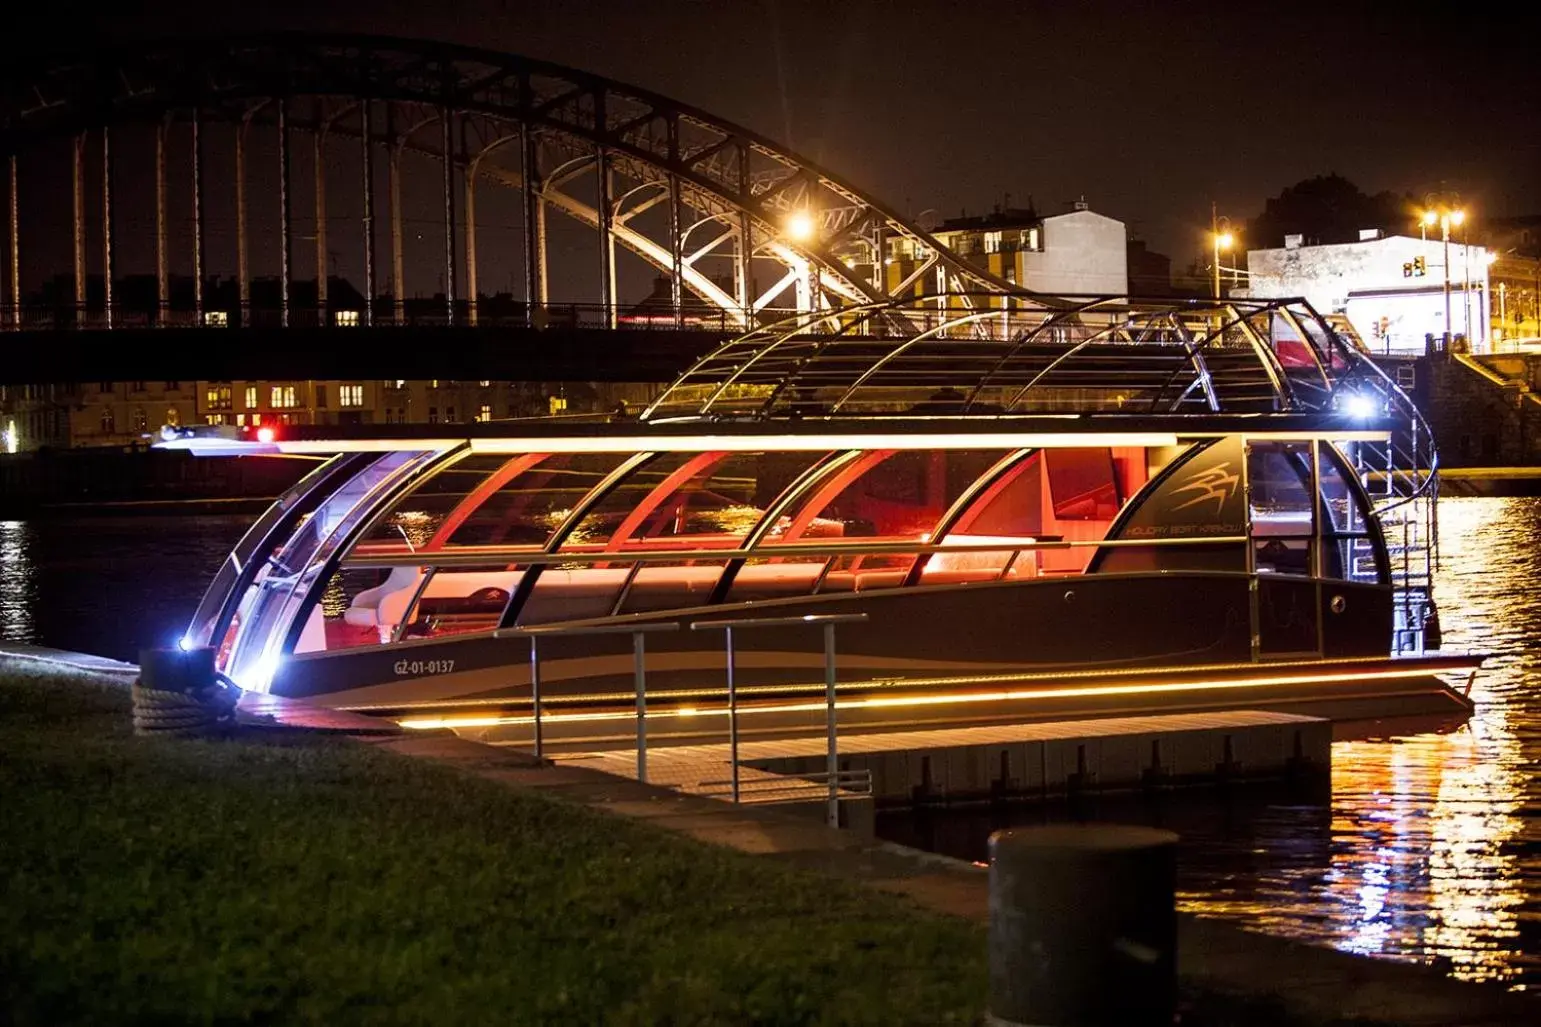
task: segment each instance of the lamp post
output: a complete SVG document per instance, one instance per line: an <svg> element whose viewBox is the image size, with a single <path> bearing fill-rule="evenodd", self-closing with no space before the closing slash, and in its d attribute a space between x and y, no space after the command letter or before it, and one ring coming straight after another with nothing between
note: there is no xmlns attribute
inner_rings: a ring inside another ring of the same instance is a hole
<svg viewBox="0 0 1541 1027"><path fill-rule="evenodd" d="M1451 287L1450 264L1450 229L1452 225L1459 227L1465 222L1465 211L1460 208L1441 205L1424 210L1420 217L1420 223L1425 229L1436 223L1440 225L1443 254L1443 290L1444 314L1443 335L1447 344L1451 338ZM1469 337L1469 312L1467 330Z"/></svg>
<svg viewBox="0 0 1541 1027"><path fill-rule="evenodd" d="M1216 217L1212 206L1212 228L1211 235L1213 250L1212 292L1215 299L1221 298L1220 262L1222 250L1229 251L1235 242L1234 235L1230 229L1230 219L1225 216Z"/></svg>

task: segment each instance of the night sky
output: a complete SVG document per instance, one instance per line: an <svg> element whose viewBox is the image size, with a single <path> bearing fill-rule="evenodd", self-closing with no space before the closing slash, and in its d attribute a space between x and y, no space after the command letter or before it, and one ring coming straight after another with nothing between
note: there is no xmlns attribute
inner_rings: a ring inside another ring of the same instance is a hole
<svg viewBox="0 0 1541 1027"><path fill-rule="evenodd" d="M757 0L648 3L595 0L424 3L377 0L369 3L306 3L154 5L129 17L60 2L18 17L4 45L29 49L197 31L319 28L447 39L569 64L667 94L777 138L909 214L979 212L1006 200L1054 214L1081 196L1182 265L1204 247L1211 200L1238 222L1259 212L1265 199L1305 177L1337 171L1368 192L1455 189L1479 217L1541 213L1541 15L1500 15L1495 6L1425 8L1409 4L974 3Z"/></svg>

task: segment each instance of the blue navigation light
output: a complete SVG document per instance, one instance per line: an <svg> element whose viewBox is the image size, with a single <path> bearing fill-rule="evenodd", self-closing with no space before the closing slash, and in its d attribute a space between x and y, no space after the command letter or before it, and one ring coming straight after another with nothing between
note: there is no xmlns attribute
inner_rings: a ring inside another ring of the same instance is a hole
<svg viewBox="0 0 1541 1027"><path fill-rule="evenodd" d="M1366 420L1375 416L1378 404L1373 397L1360 393L1353 393L1343 398L1341 408L1349 415L1360 420Z"/></svg>

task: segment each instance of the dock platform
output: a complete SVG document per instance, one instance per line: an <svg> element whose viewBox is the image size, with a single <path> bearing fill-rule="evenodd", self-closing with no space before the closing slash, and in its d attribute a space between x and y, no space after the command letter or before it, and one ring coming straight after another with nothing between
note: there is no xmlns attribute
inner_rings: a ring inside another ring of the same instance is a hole
<svg viewBox="0 0 1541 1027"><path fill-rule="evenodd" d="M1048 798L1084 791L1119 791L1214 784L1232 781L1327 778L1331 764L1332 723L1327 719L1273 711L1239 710L1232 711L1123 717L841 735L836 753L843 780L870 778L870 796L878 806L896 806L1005 797ZM748 802L788 802L823 791L827 762L826 740L821 737L741 742L739 752L741 793ZM647 754L649 783L699 795L722 797L730 772L727 744L658 747ZM564 755L556 759L635 779L637 762L635 749Z"/></svg>

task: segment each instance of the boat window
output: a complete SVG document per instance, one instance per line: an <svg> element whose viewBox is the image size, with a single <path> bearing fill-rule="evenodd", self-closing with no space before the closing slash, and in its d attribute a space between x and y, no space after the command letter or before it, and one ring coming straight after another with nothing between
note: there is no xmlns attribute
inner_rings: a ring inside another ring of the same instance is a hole
<svg viewBox="0 0 1541 1027"><path fill-rule="evenodd" d="M1021 548L1044 540L1043 479L1044 460L1041 451L1019 459L979 494L940 541L941 545L961 548L1000 544L1001 549L933 554L925 559L919 581L923 584L952 584L986 580L1009 580L1036 576L1039 566L1039 550Z"/></svg>
<svg viewBox="0 0 1541 1027"><path fill-rule="evenodd" d="M507 545L543 547L585 498L626 460L632 458L633 453L572 453L551 455L543 458L522 457L510 462L500 474L509 475L490 496L467 512L444 541L447 546L478 546Z"/></svg>
<svg viewBox="0 0 1541 1027"><path fill-rule="evenodd" d="M696 549L735 548L765 516L765 510L789 484L825 455L817 453L713 453L702 453L684 462L632 511L623 525L624 545L654 548L674 542ZM621 540L612 538L612 549Z"/></svg>
<svg viewBox="0 0 1541 1027"><path fill-rule="evenodd" d="M422 468L437 455L433 452L393 451L379 457L361 469L303 520L283 547L268 559L245 596L235 618L228 666L231 677L241 686L260 691L266 690L275 672L294 619L317 585L323 567L359 526L406 477Z"/></svg>
<svg viewBox="0 0 1541 1027"><path fill-rule="evenodd" d="M624 589L618 613L627 614L680 609L708 604L726 563L722 560L709 562L682 560L662 563L650 562L640 565Z"/></svg>
<svg viewBox="0 0 1541 1027"><path fill-rule="evenodd" d="M767 545L845 539L875 541L924 541L932 535L940 519L964 491L1005 453L1001 450L898 451L877 449L841 465L817 485L780 532L766 536Z"/></svg>
<svg viewBox="0 0 1541 1027"><path fill-rule="evenodd" d="M498 564L484 566L435 569L416 593L411 609L400 622L399 638L404 639L433 638L467 633L492 631L498 627L512 596L516 592L524 573L522 568Z"/></svg>
<svg viewBox="0 0 1541 1027"><path fill-rule="evenodd" d="M1344 459L1331 443L1319 442L1320 494L1322 511L1323 565L1320 572L1324 577L1364 582L1383 581L1378 553L1380 545L1370 531L1362 496L1346 477Z"/></svg>
<svg viewBox="0 0 1541 1027"><path fill-rule="evenodd" d="M1047 451L1046 458L1054 518L1061 520L1096 521L1111 521L1118 511L1120 503L1112 452L1109 448L1066 448Z"/></svg>
<svg viewBox="0 0 1541 1027"><path fill-rule="evenodd" d="M202 599L185 636L191 645L221 644L233 641L227 629L240 595L234 594L288 538L294 524L350 478L349 467L357 465L362 458L357 454L335 456L321 464L281 495L246 533L228 556ZM223 670L223 660L216 665Z"/></svg>
<svg viewBox="0 0 1541 1027"><path fill-rule="evenodd" d="M1248 445L1247 460L1249 510L1255 566L1259 573L1306 575L1312 574L1313 531L1312 512L1313 505L1311 444L1306 442L1254 442Z"/></svg>
<svg viewBox="0 0 1541 1027"><path fill-rule="evenodd" d="M526 626L609 616L615 608L632 574L633 567L613 562L602 566L576 562L544 566L536 578L534 586L518 613L517 624Z"/></svg>
<svg viewBox="0 0 1541 1027"><path fill-rule="evenodd" d="M1140 489L1135 478L1125 475L1126 487L1139 488L1127 511L1117 520L1116 527L1100 526L1107 540L1118 544L1098 548L1086 568L1089 573L1139 573L1193 571L1246 572L1248 555L1240 540L1246 533L1247 511L1243 501L1243 442L1240 436L1230 436L1195 446L1165 466L1151 484ZM1039 554L1046 572L1061 567L1062 553L1088 552L1088 546L1063 551L1047 550ZM1075 528L1097 528L1100 522L1053 521L1053 530L1069 535ZM1124 471L1135 471L1136 458L1119 455L1114 458Z"/></svg>
<svg viewBox="0 0 1541 1027"><path fill-rule="evenodd" d="M352 551L352 555L369 555L393 552L413 552L431 547L448 521L491 477L510 465L530 458L483 454L471 454L447 464L424 478L395 500L387 513L376 520Z"/></svg>

